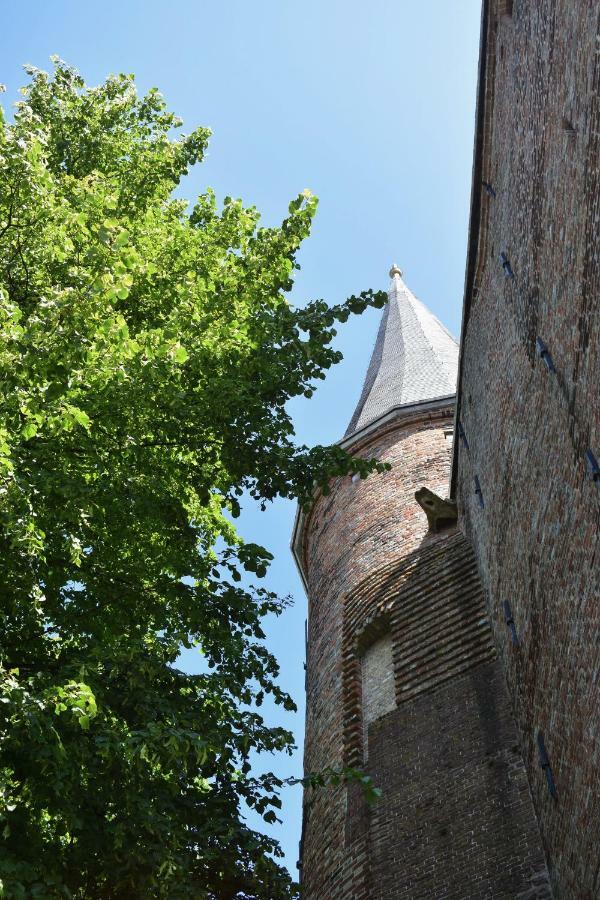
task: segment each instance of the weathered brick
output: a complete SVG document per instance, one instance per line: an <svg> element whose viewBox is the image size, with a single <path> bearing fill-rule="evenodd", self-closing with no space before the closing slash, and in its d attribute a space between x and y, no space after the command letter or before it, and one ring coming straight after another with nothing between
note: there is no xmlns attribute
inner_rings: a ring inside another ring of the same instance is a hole
<svg viewBox="0 0 600 900"><path fill-rule="evenodd" d="M531 891L533 877L543 877L538 897L550 896L535 818L506 693L494 651L481 586L471 549L456 528L433 535L413 493L425 484L444 496L447 488L450 459L446 434L453 407L446 402L427 414L409 414L352 448L356 452L390 462L392 471L356 484L349 478L333 481L330 495L317 497L303 527L303 566L308 578L309 610L305 769L311 771L347 765L363 765L383 791L383 799L370 810L358 785L306 792L304 813L302 875L304 894L310 900L407 897L511 897ZM390 663L393 668L393 700L385 686ZM363 751L368 727L368 759Z"/></svg>
<svg viewBox="0 0 600 900"><path fill-rule="evenodd" d="M305 797L303 877L306 897L541 898L551 896L543 846L557 897L590 900L600 895L597 836L600 821L598 733L600 634L600 490L584 466L588 449L600 459L600 405L596 401L600 356L600 147L600 13L596 3L570 0L484 0L474 181L462 344L458 418L467 440L456 440L453 486L459 505L460 525L475 550L456 532L428 535L425 518L411 495L424 485L443 495L446 482L445 436L451 409L442 405L423 416L406 414L373 431L353 449L392 462L392 472L357 485L345 478L333 483L330 497L318 497L300 532L299 552L308 581L310 613L305 763L308 770L364 762L363 695L360 660L386 633L393 644L395 707L368 724L368 770L385 791L381 802L369 810L357 785ZM374 353L363 394L380 414L386 407L389 383L403 389L403 374L389 368L396 353L409 360L406 342L397 335ZM540 766L536 738L542 730L558 792L553 799ZM503 603L509 600L519 641L514 645L504 619ZM414 327L416 346L423 338L407 309L403 327ZM549 369L538 354L545 345L554 363ZM377 376L386 352L388 381ZM413 369L428 384L427 366Z"/></svg>
<svg viewBox="0 0 600 900"><path fill-rule="evenodd" d="M463 332L459 414L470 447L457 445L456 493L463 528L473 544L487 596L494 635L516 716L518 731L556 895L567 899L600 897L599 839L600 817L598 711L600 707L600 487L586 472L585 453L589 447L600 459L600 302L600 36L598 3L575 0L514 1L511 15L500 16L496 3L488 3L482 56L485 66L478 126L479 130ZM556 800L549 793L535 740L542 730L557 788ZM504 620L503 602L509 600L520 642L514 647ZM550 372L535 346L539 336L550 353L556 371ZM481 509L473 492L473 476L479 476L486 507ZM507 253L515 278L507 278L499 262L500 251ZM495 198L478 189L478 176L494 184Z"/></svg>

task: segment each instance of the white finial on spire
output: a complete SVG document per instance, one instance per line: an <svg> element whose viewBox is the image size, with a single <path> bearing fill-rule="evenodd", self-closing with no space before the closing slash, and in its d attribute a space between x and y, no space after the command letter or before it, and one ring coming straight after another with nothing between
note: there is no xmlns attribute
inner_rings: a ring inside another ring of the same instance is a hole
<svg viewBox="0 0 600 900"><path fill-rule="evenodd" d="M401 277L403 273L396 263L394 263L391 268L389 272L389 275L392 279L397 275Z"/></svg>

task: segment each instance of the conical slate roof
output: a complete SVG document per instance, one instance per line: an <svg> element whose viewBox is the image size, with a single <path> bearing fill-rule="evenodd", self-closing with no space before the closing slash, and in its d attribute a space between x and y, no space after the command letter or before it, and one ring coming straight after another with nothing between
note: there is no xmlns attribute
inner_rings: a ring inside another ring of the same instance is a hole
<svg viewBox="0 0 600 900"><path fill-rule="evenodd" d="M416 298L403 281L400 269L394 265L390 271L391 281L386 305L360 398L345 435L347 437L396 407L449 396L455 394L458 365L458 344L436 317Z"/></svg>

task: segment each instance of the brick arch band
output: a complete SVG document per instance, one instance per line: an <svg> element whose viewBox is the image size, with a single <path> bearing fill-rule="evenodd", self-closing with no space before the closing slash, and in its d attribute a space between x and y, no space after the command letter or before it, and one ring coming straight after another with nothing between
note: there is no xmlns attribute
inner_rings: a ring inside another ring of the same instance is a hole
<svg viewBox="0 0 600 900"><path fill-rule="evenodd" d="M344 598L344 614L342 643L344 764L352 768L363 765L361 655L369 644L389 630L392 640L396 705L433 690L455 676L495 656L484 599L473 553L462 534L453 531L405 558L397 560L368 577Z"/></svg>

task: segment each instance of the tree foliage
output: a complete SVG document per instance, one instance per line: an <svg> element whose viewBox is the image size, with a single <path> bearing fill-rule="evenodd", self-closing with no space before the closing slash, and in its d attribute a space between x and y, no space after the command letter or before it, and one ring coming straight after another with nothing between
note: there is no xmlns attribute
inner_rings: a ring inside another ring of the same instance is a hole
<svg viewBox="0 0 600 900"><path fill-rule="evenodd" d="M277 684L277 662L264 646L261 618L281 611L286 603L261 586L245 588L244 572L263 577L271 555L259 546L242 542L232 525L244 492L264 503L278 496L309 501L315 486L354 471L366 476L376 464L351 458L338 447L297 447L286 405L288 398L310 393L341 355L330 347L337 322L385 299L368 291L334 308L319 300L297 309L287 301L300 243L308 234L317 202L307 191L294 200L280 228L260 227L258 212L229 197L220 206L209 190L192 206L172 194L192 165L201 161L210 133L202 127L185 136L156 89L139 98L131 76L113 76L97 87L88 88L76 71L56 59L52 75L33 69L12 121L0 123L0 827L0 873L5 897L291 897L295 890L277 861L277 843L247 827L243 814L246 803L273 822L279 803L275 776L252 777L249 752L291 750L292 735L265 722L258 709L266 692L288 710L294 705ZM181 646L200 646L208 665L205 674L186 675L175 665Z"/></svg>

